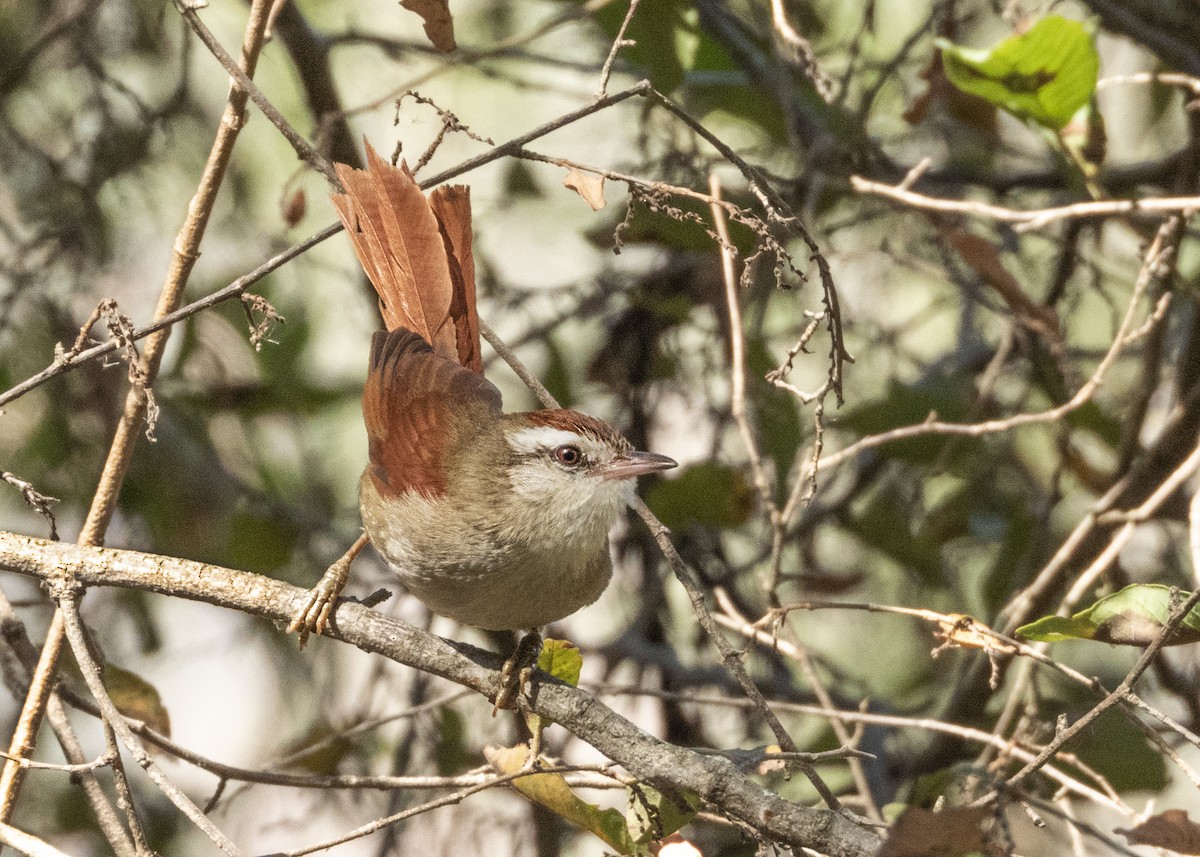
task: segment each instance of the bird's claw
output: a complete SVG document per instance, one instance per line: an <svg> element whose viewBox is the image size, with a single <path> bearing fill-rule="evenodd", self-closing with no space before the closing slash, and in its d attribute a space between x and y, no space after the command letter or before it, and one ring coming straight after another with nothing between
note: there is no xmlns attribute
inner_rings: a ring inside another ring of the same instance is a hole
<svg viewBox="0 0 1200 857"><path fill-rule="evenodd" d="M334 585L325 577L310 590L304 603L293 617L287 628L287 633L299 633L299 648L304 648L311 633L322 635L328 626L330 616L340 593L341 585Z"/></svg>
<svg viewBox="0 0 1200 857"><path fill-rule="evenodd" d="M330 566L315 586L310 590L304 603L293 617L287 628L287 633L298 633L300 649L304 647L311 633L323 634L329 625L329 621L338 599L348 580L351 563L368 541L364 532L347 552Z"/></svg>
<svg viewBox="0 0 1200 857"><path fill-rule="evenodd" d="M516 699L529 683L542 648L542 639L539 633L532 631L522 637L512 655L506 660L501 669L499 686L492 713L493 718L500 709L516 709Z"/></svg>

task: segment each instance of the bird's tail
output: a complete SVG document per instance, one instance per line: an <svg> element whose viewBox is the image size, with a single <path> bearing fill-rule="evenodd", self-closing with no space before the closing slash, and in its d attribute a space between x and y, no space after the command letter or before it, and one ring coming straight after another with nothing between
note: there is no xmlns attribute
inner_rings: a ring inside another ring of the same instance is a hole
<svg viewBox="0 0 1200 857"><path fill-rule="evenodd" d="M405 163L395 168L366 145L368 169L362 170L338 163L334 167L346 191L331 198L354 245L355 251L378 295L381 313L388 331L403 327L421 335L437 352L471 370L482 373L479 327L476 305L469 188L459 185L438 187L426 198Z"/></svg>

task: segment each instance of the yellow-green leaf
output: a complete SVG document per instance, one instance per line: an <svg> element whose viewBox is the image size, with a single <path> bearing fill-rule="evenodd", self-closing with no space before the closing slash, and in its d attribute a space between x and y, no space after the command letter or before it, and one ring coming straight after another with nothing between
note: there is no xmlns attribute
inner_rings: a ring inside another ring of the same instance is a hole
<svg viewBox="0 0 1200 857"><path fill-rule="evenodd" d="M641 784L630 789L630 809L627 815L627 827L632 841L640 847L667 837L691 821L700 806L699 796L692 792L681 790L673 795L667 795L647 785Z"/></svg>
<svg viewBox="0 0 1200 857"><path fill-rule="evenodd" d="M573 793L562 775L553 773L537 773L517 778L511 782L513 788L529 799L548 809L572 824L595 835L622 855L633 854L638 848L629 835L624 816L616 809L602 809L583 800ZM494 769L501 773L514 773L520 770L528 754L528 748L522 744L511 748L488 747L484 749L485 756Z"/></svg>
<svg viewBox="0 0 1200 857"><path fill-rule="evenodd" d="M546 639L540 652L537 665L539 669L573 686L577 686L580 676L582 664L582 655L577 647L567 641L554 639Z"/></svg>
<svg viewBox="0 0 1200 857"><path fill-rule="evenodd" d="M1058 132L1093 95L1098 77L1099 59L1091 34L1083 24L1052 14L1041 20L1025 33L1011 36L989 49L971 49L938 39L946 76L960 90L982 98L1024 119Z"/></svg>
<svg viewBox="0 0 1200 857"><path fill-rule="evenodd" d="M171 733L170 717L156 688L143 678L132 672L106 662L103 669L103 682L113 702L121 713L127 717L141 721L158 733L168 737Z"/></svg>
<svg viewBox="0 0 1200 857"><path fill-rule="evenodd" d="M1017 629L1018 634L1029 640L1053 642L1071 639L1086 639L1122 645L1145 646L1153 642L1167 622L1171 611L1171 588L1160 584L1133 584L1099 600L1090 606L1068 618L1057 616L1044 617ZM1200 641L1200 607L1191 610L1181 623L1168 644L1176 645ZM1189 593L1180 593L1180 597L1187 598Z"/></svg>

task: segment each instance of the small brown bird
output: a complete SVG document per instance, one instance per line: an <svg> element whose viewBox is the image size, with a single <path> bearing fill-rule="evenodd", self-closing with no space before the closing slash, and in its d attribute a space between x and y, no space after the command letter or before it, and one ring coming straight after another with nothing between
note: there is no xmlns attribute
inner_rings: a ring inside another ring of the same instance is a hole
<svg viewBox="0 0 1200 857"><path fill-rule="evenodd" d="M362 264L376 290L387 331L374 334L362 405L369 443L369 463L360 481L360 506L365 533L347 555L331 568L291 625L303 635L322 630L348 572L349 561L369 540L410 590L437 614L483 629L533 629L565 617L598 599L612 577L607 534L620 509L633 498L636 477L677 466L670 457L636 450L608 423L572 410L553 409L503 414L499 390L483 377L472 258L469 190L462 186L438 187L427 199L404 164L394 168L368 147L368 171L336 165L346 193L332 197Z"/></svg>

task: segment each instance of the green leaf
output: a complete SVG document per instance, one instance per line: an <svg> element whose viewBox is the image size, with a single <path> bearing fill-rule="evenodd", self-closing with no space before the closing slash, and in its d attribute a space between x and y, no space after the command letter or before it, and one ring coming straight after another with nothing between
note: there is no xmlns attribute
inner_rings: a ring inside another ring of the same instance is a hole
<svg viewBox="0 0 1200 857"><path fill-rule="evenodd" d="M621 49L620 57L643 72L660 92L669 94L681 85L686 71L694 66L702 42L696 10L686 0L648 0L639 6L624 36L633 43ZM629 2L608 3L595 12L595 19L605 32L610 41L615 38L629 9Z"/></svg>
<svg viewBox="0 0 1200 857"><path fill-rule="evenodd" d="M543 376L543 383L563 408L571 408L575 401L572 382L573 373L562 350L553 335L545 337L544 344L547 351L547 363Z"/></svg>
<svg viewBox="0 0 1200 857"><path fill-rule="evenodd" d="M1051 642L1073 639L1086 639L1122 645L1145 646L1154 641L1167 622L1171 609L1171 588L1160 584L1133 584L1100 600L1069 618L1056 616L1044 617L1017 629L1018 634L1029 640ZM1184 619L1167 645L1178 645L1200 641L1200 606L1191 610ZM1189 593L1180 593L1181 598L1187 598Z"/></svg>
<svg viewBox="0 0 1200 857"><path fill-rule="evenodd" d="M1064 127L1089 100L1095 90L1099 66L1099 58L1089 30L1081 23L1053 15L1041 20L1025 33L1009 37L989 50L964 48L941 38L937 40L947 77L960 90L979 97L1007 110L1019 118L1036 123L1055 131Z"/></svg>
<svg viewBox="0 0 1200 857"><path fill-rule="evenodd" d="M693 526L727 528L735 528L745 523L753 512L756 500L755 490L741 471L710 461L688 467L676 478L657 481L645 495L646 502L654 513L669 529L683 530Z"/></svg>
<svg viewBox="0 0 1200 857"><path fill-rule="evenodd" d="M1118 792L1123 794L1132 791L1158 792L1167 786L1168 778L1165 758L1121 712L1110 710L1092 722L1075 740L1074 749L1080 761L1097 773ZM1086 702L1090 706L1094 700L1090 699Z"/></svg>
<svg viewBox="0 0 1200 857"><path fill-rule="evenodd" d="M567 641L555 639L546 639L540 652L537 665L539 669L573 686L578 685L583 659L581 653L577 647Z"/></svg>
<svg viewBox="0 0 1200 857"><path fill-rule="evenodd" d="M449 776L460 772L475 764L477 751L468 748L466 723L461 714L452 707L446 706L440 709L438 723L438 735L434 751L434 758L440 775Z"/></svg>
<svg viewBox="0 0 1200 857"><path fill-rule="evenodd" d="M698 795L684 791L669 795L641 783L631 786L629 794L629 811L626 816L614 808L602 809L583 800L573 793L562 775L555 773L537 773L515 779L510 783L514 789L529 799L550 810L568 822L595 835L619 853L625 855L647 853L649 843L657 841L680 829L693 818L700 804ZM486 747L483 753L494 770L503 774L514 773L522 769L529 750L524 744L512 748Z"/></svg>

